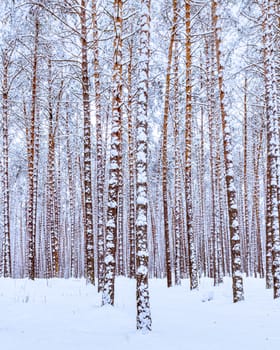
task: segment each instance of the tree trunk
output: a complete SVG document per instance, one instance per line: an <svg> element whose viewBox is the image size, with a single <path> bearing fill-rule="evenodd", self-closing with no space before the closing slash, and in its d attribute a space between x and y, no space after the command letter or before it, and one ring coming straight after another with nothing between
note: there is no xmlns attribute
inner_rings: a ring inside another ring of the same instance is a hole
<svg viewBox="0 0 280 350"><path fill-rule="evenodd" d="M8 117L8 78L9 60L8 53L4 50L3 57L3 71L2 94L2 107L3 119L2 123L3 137L3 176L2 174L3 182L3 225L4 229L3 252L3 277L11 277L11 255L10 232L10 199L9 190L10 192L9 183L9 140Z"/></svg>
<svg viewBox="0 0 280 350"><path fill-rule="evenodd" d="M193 290L198 289L198 282L197 261L195 239L193 227L193 219L192 196L192 161L191 157L192 151L192 93L191 70L192 61L191 48L191 1L185 0L185 12L186 50L186 100L185 129L185 190L186 212L187 230L189 263L190 279L190 289Z"/></svg>
<svg viewBox="0 0 280 350"><path fill-rule="evenodd" d="M147 156L148 152L147 145L148 134L147 130L148 116L148 90L149 68L150 44L150 0L141 0L140 25L140 36L138 82L138 98L136 128L136 219L135 225L136 231L136 297L137 309L137 329L146 332L151 330L151 315L149 298L148 277L148 260L149 256L148 249L148 234L147 230L148 222L147 212L148 208L147 187Z"/></svg>
<svg viewBox="0 0 280 350"><path fill-rule="evenodd" d="M38 17L35 18L34 47L32 75L32 90L31 113L30 121L26 120L27 153L28 155L28 194L27 217L28 252L28 277L34 281L36 273L36 200L35 196L36 190L36 169L35 164L38 162L35 158L36 154L36 150L35 140L36 136L37 112L36 108L37 100L37 72L38 56L39 34L40 23Z"/></svg>
<svg viewBox="0 0 280 350"><path fill-rule="evenodd" d="M277 89L276 66L276 54L273 40L274 26L274 21L276 10L274 1L268 0L264 0L264 16L265 20L264 29L264 62L266 105L267 129L267 222L267 241L271 241L271 260L272 268L271 270L273 281L274 298L280 298L280 247L279 224L278 199L279 154L279 126L277 104Z"/></svg>
<svg viewBox="0 0 280 350"><path fill-rule="evenodd" d="M164 233L165 241L165 252L166 264L167 286L170 287L172 286L172 273L171 258L170 239L170 235L168 203L168 157L167 153L168 145L168 123L169 113L170 95L171 73L172 66L173 48L175 39L177 19L177 11L174 9L177 8L177 1L173 0L173 19L172 29L169 46L168 53L168 60L167 65L165 87L166 85L164 104L163 136L162 143L162 184L163 206Z"/></svg>
<svg viewBox="0 0 280 350"><path fill-rule="evenodd" d="M225 96L223 84L223 68L221 64L221 53L220 49L221 39L220 37L221 33L221 29L219 26L217 11L217 1L213 0L212 3L212 17L215 40L216 58L218 70L218 81L220 109L222 125L223 141L223 150L225 163L227 198L229 223L231 251L232 271L232 278L233 300L234 302L238 302L244 299L243 282L241 267L240 236L239 229L236 188L234 184L234 177L233 166L231 133L228 115L226 114L224 96Z"/></svg>
<svg viewBox="0 0 280 350"><path fill-rule="evenodd" d="M85 215L85 244L86 260L85 264L86 278L91 284L95 284L94 259L94 243L93 224L92 201L92 191L91 146L91 130L89 85L88 64L88 43L87 38L86 15L86 10L87 0L81 0L80 18L81 26L81 39L82 61L81 65L82 73L82 90L83 106L84 128L84 170L84 193Z"/></svg>
<svg viewBox="0 0 280 350"><path fill-rule="evenodd" d="M116 259L117 222L118 218L118 201L121 159L120 147L121 139L122 97L122 61L121 63L122 55L121 49L122 47L122 12L123 0L115 0L114 5L114 26L115 30L113 66L113 89L111 139L111 145L109 171L109 179L108 196L106 225L105 242L105 252L104 265L105 273L102 300L102 305L114 305L114 294Z"/></svg>
<svg viewBox="0 0 280 350"><path fill-rule="evenodd" d="M99 47L97 15L97 9L96 0L92 0L92 13L93 35L93 54L94 76L95 98L95 107L96 129L96 165L97 173L96 177L97 189L97 238L98 242L97 246L98 252L98 292L102 291L103 287L104 269L104 184L105 170L104 168L105 164L103 154L102 122L101 107L101 86L100 75L99 52Z"/></svg>

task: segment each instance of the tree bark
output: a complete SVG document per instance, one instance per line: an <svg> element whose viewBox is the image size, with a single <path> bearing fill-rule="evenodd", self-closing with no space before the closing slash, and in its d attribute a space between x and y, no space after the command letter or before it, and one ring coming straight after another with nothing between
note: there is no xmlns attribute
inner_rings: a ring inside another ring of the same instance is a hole
<svg viewBox="0 0 280 350"><path fill-rule="evenodd" d="M228 214L229 220L230 238L232 269L232 280L233 302L238 302L244 299L243 282L241 266L240 238L237 203L236 189L234 183L233 161L232 156L232 144L229 120L225 107L225 99L224 101L225 94L223 84L223 68L221 62L221 53L220 49L221 39L221 29L219 25L219 19L217 13L217 9L218 5L216 0L212 1L212 20L215 40L216 58L218 73L218 81L219 97L223 139L223 149L225 165L227 194Z"/></svg>
<svg viewBox="0 0 280 350"><path fill-rule="evenodd" d="M87 37L86 14L86 10L87 0L81 0L80 16L81 28L81 55L82 60L81 64L82 74L82 89L83 109L84 131L84 159L83 163L84 167L84 193L85 215L85 250L86 254L85 271L86 278L91 284L95 284L94 257L94 241L93 224L92 201L92 176L91 153L91 127L90 104L89 76L88 69L88 42Z"/></svg>
<svg viewBox="0 0 280 350"><path fill-rule="evenodd" d="M2 93L2 113L3 119L2 123L3 137L3 173L2 177L3 181L3 225L4 229L3 252L3 277L11 277L11 254L10 221L10 204L9 171L9 139L8 116L8 89L9 91L8 82L9 66L10 64L8 54L6 50L3 53L3 70Z"/></svg>
<svg viewBox="0 0 280 350"><path fill-rule="evenodd" d="M143 332L151 331L151 327L152 323L149 298L148 277L148 271L149 267L148 262L149 257L148 246L148 218L147 213L148 209L147 184L147 158L148 152L147 145L148 133L147 129L148 117L148 90L149 68L150 44L150 0L141 0L140 25L140 44L139 49L138 88L139 86L138 95L137 113L136 124L136 214L136 219L135 223L136 233L136 292L137 314L137 321L136 323L137 329Z"/></svg>
<svg viewBox="0 0 280 350"><path fill-rule="evenodd" d="M112 113L111 140L111 145L109 171L109 180L106 224L105 243L105 250L104 265L105 273L102 300L102 305L114 305L114 295L116 259L117 222L118 218L118 201L120 176L121 158L120 148L121 140L122 96L122 61L122 54L121 50L122 46L122 12L123 0L115 0L114 5L114 27L115 29L113 67L113 90Z"/></svg>
<svg viewBox="0 0 280 350"><path fill-rule="evenodd" d="M193 290L198 289L198 282L197 261L195 240L193 224L192 192L192 161L191 157L192 151L192 93L191 70L192 63L191 44L191 1L185 0L185 13L186 49L186 103L185 126L185 190L186 212L187 229L188 249L189 262L190 280L190 289Z"/></svg>

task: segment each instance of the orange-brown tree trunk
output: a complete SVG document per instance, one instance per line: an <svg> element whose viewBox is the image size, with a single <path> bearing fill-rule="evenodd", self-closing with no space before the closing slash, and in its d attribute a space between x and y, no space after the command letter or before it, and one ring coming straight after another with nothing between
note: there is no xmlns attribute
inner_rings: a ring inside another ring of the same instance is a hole
<svg viewBox="0 0 280 350"><path fill-rule="evenodd" d="M196 245L193 224L192 192L192 161L191 157L192 151L192 90L191 71L192 65L191 42L191 1L185 0L185 13L186 49L186 103L185 126L185 190L186 212L187 231L188 247L190 282L190 289L193 290L198 288L198 278L197 266Z"/></svg>
<svg viewBox="0 0 280 350"><path fill-rule="evenodd" d="M232 269L232 279L233 301L238 302L244 299L243 282L241 266L240 236L237 203L237 198L236 189L234 183L233 158L232 157L232 144L229 117L226 112L224 99L225 95L224 91L223 72L223 68L221 62L221 53L220 49L221 43L221 30L217 13L218 4L216 0L212 1L212 19L215 41L216 58L218 73L218 84L220 108L222 127L223 145L223 149L225 165L227 195L228 213L229 220L230 238Z"/></svg>

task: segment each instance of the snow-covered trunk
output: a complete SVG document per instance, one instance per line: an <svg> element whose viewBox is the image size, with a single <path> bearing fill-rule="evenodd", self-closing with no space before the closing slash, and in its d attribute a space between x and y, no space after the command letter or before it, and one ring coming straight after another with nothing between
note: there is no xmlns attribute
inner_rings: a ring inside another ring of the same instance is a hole
<svg viewBox="0 0 280 350"><path fill-rule="evenodd" d="M125 193L124 192L124 172L123 170L125 165L124 160L123 153L125 150L123 142L124 127L123 123L123 119L121 117L120 122L120 143L119 147L120 157L119 180L118 191L118 209L117 216L118 214L117 223L117 231L116 254L116 275L124 275L124 221L123 223L124 217L124 207L125 203L124 198ZM121 82L120 91L120 99L123 100L123 93L122 84ZM120 77L122 77L122 64L120 70ZM122 51L121 47L119 51Z"/></svg>
<svg viewBox="0 0 280 350"><path fill-rule="evenodd" d="M200 265L197 270L205 272L207 270L206 263L207 257L206 259L207 252L204 246L205 228L205 224L208 220L207 215L205 211L205 200L206 188L204 179L205 171L207 167L205 160L205 145L207 141L207 133L205 133L205 107L201 104L199 113L200 117L200 130L199 147L198 178L199 200L199 207L198 232L200 232L197 243L199 252L198 255L200 259ZM203 66L202 55L200 55L200 66L201 70L199 79L200 81L200 88L202 92L204 85Z"/></svg>
<svg viewBox="0 0 280 350"><path fill-rule="evenodd" d="M216 239L217 259L217 263L216 282L219 284L223 282L223 277L225 274L226 256L225 252L225 248L226 242L228 245L228 238L225 234L226 230L225 227L226 225L225 220L225 216L223 210L225 206L225 201L222 189L221 182L222 174L221 176L222 170L222 165L220 156L217 153L216 164L216 180L217 190L216 197L217 211L216 216L217 222L216 220L217 226ZM220 153L220 146L218 151Z"/></svg>
<svg viewBox="0 0 280 350"><path fill-rule="evenodd" d="M113 74L113 89L112 114L111 137L111 145L109 165L109 174L108 197L106 222L105 243L104 272L105 272L102 299L102 305L114 305L114 295L116 259L117 224L118 216L118 200L121 160L120 148L121 138L122 97L122 50L122 12L123 0L115 0L114 5L114 33L115 37L114 41Z"/></svg>
<svg viewBox="0 0 280 350"><path fill-rule="evenodd" d="M161 261L159 245L159 240L157 230L156 222L155 213L158 213L157 208L157 206L151 203L150 206L151 227L151 232L153 243L153 251L152 249L154 265L153 263L152 267L153 265L153 276L151 277L160 278L162 275L162 270L163 272ZM151 198L151 196L148 197Z"/></svg>
<svg viewBox="0 0 280 350"><path fill-rule="evenodd" d="M174 179L175 184L174 187L174 225L175 247L175 255L174 259L175 273L175 285L181 285L181 270L180 266L181 250L181 210L182 206L181 199L181 184L180 159L181 153L180 149L179 126L179 116L180 112L179 107L179 44L178 27L178 23L176 22L175 32L174 55L174 62L173 66L174 78L174 118L173 116L174 124L174 160L175 164ZM175 6L178 4L174 1L173 4ZM177 6L173 11L178 11ZM178 17L178 13L176 17L176 21Z"/></svg>
<svg viewBox="0 0 280 350"><path fill-rule="evenodd" d="M3 183L3 221L4 231L3 250L2 248L3 256L3 264L2 262L3 276L6 277L11 277L11 256L10 233L10 199L9 190L10 192L9 183L9 141L8 118L8 74L9 64L8 53L4 51L3 56L3 70L2 93L2 113L3 147L3 173L2 177Z"/></svg>
<svg viewBox="0 0 280 350"><path fill-rule="evenodd" d="M266 188L266 244L265 251L266 259L266 273L265 271L266 279L266 288L270 290L273 286L272 261L272 232L271 217L269 214L271 211L271 200L270 187L268 184L269 160L269 158L267 155L267 165ZM262 36L264 50L263 51L263 55L264 69L267 69L267 53L268 53L266 48L267 44L266 33L267 35L266 29L267 23L265 19L262 23L263 37ZM267 81L268 77L266 70L264 75L265 87L265 104L267 108L269 101L268 102L269 95L269 90L268 92L269 86ZM266 1L263 1L262 11L264 18L266 18ZM266 128L268 128L268 118L266 118ZM266 144L268 150L268 140Z"/></svg>
<svg viewBox="0 0 280 350"><path fill-rule="evenodd" d="M51 61L49 58L48 65L49 74L48 81L48 88L49 92L48 101L49 126L48 135L48 150L47 173L46 194L47 200L46 204L47 208L46 224L47 232L50 236L51 265L51 277L58 277L59 263L58 238L58 224L56 221L58 214L59 209L55 205L57 198L57 192L55 180L55 127L54 122L57 122L59 108L56 110L56 114L54 111L52 101L53 97L52 84L52 72ZM58 98L58 107L59 107L62 91L62 86Z"/></svg>
<svg viewBox="0 0 280 350"><path fill-rule="evenodd" d="M104 182L105 170L104 168L105 164L103 154L102 122L101 107L101 86L100 75L99 52L99 38L97 16L97 7L96 0L92 0L92 15L93 37L93 51L94 81L95 99L96 139L96 179L97 197L96 195L97 203L97 234L98 266L98 290L99 292L103 289L104 266Z"/></svg>
<svg viewBox="0 0 280 350"><path fill-rule="evenodd" d="M89 84L88 61L88 43L87 36L86 13L87 0L81 0L80 20L81 24L81 51L82 87L83 109L84 131L84 158L83 162L84 170L84 194L85 216L84 226L85 234L85 252L86 256L85 269L85 274L87 279L90 283L95 284L94 259L94 243L93 224L92 201L92 196L91 151L91 131L90 108L90 95Z"/></svg>
<svg viewBox="0 0 280 350"><path fill-rule="evenodd" d="M77 278L78 274L77 265L77 258L75 244L76 246L76 237L75 216L76 218L75 209L75 188L74 183L73 164L71 150L70 140L69 117L69 101L67 101L66 104L65 127L66 137L67 138L66 143L67 166L68 174L68 180L69 202L69 220L70 226L69 230L70 240L70 276L76 278Z"/></svg>
<svg viewBox="0 0 280 350"><path fill-rule="evenodd" d="M55 143L56 148L54 153L55 155L55 162L54 167L55 171L54 196L54 240L53 249L54 247L53 256L54 256L53 273L58 277L62 277L61 271L64 270L63 262L65 255L65 245L63 241L65 236L65 228L62 224L62 205L61 192L62 188L61 165L61 154L62 154L60 145L61 139L59 124L60 104L62 95L62 91L63 85L61 85L61 89L59 93L57 98L55 118L56 122L55 126L57 134L57 139Z"/></svg>
<svg viewBox="0 0 280 350"><path fill-rule="evenodd" d="M256 249L255 254L256 254L255 258L257 265L257 271L260 277L264 279L265 273L264 275L263 253L262 238L261 234L260 205L259 197L260 189L260 171L259 169L261 160L261 156L262 142L264 130L262 129L259 136L257 134L254 138L255 142L253 153L254 157L254 170L253 205L252 209L253 213L253 225L252 230L254 229L256 237Z"/></svg>
<svg viewBox="0 0 280 350"><path fill-rule="evenodd" d="M193 226L192 190L192 158L191 160L192 148L192 91L191 70L192 64L191 41L191 1L185 1L185 12L186 50L186 103L185 126L185 190L186 212L187 234L189 262L190 280L190 289L193 290L198 289L198 277L197 264L196 247Z"/></svg>
<svg viewBox="0 0 280 350"><path fill-rule="evenodd" d="M168 125L170 102L170 96L171 74L172 67L173 49L175 38L177 18L177 13L174 8L177 8L177 1L173 0L173 20L172 24L170 41L168 51L168 58L165 81L165 89L164 108L163 125L162 148L162 185L163 207L164 230L165 248L166 271L167 281L167 286L170 287L172 286L172 273L171 258L170 235L170 229L168 204L168 151L167 153L168 145Z"/></svg>
<svg viewBox="0 0 280 350"><path fill-rule="evenodd" d="M47 207L46 212L46 227L47 233L50 238L50 244L51 268L50 272L52 277L55 277L58 265L57 256L55 249L57 237L55 233L54 212L54 197L55 189L54 191L55 181L54 177L55 157L55 142L53 132L53 114L52 110L49 110L49 122L48 145L47 176L46 191L46 195L47 199L46 204Z"/></svg>
<svg viewBox="0 0 280 350"><path fill-rule="evenodd" d="M129 45L129 52L128 75L127 81L128 97L127 111L128 123L128 145L129 179L129 205L128 228L128 242L129 240L128 254L129 258L128 259L129 272L128 273L129 277L135 277L135 266L136 262L135 245L135 156L134 152L135 146L134 123L132 109L132 80L133 58L133 41L131 41Z"/></svg>
<svg viewBox="0 0 280 350"><path fill-rule="evenodd" d="M211 199L212 203L211 222L212 251L210 251L212 264L212 274L214 278L214 285L217 285L222 282L222 267L221 244L221 231L220 218L221 216L219 202L219 194L220 190L219 181L221 177L220 172L220 158L219 154L220 150L219 144L220 134L220 130L215 109L215 82L216 84L215 73L214 44L213 36L211 36L210 40L205 42L206 66L207 78L206 76L207 92L207 98L209 102L208 113L208 127L210 151L210 165L211 187Z"/></svg>
<svg viewBox="0 0 280 350"><path fill-rule="evenodd" d="M118 204L118 212L117 233L117 239L116 260L116 274L122 276L124 275L124 227L123 223L124 211L124 192L123 171L123 165L120 166L119 179L119 183ZM120 148L121 146L120 153L122 156L123 152L123 148L122 141L121 142ZM121 157L121 161L123 161L123 157ZM122 140L122 136L121 136L121 140ZM122 125L121 128L122 130ZM122 131L121 134L122 135Z"/></svg>
<svg viewBox="0 0 280 350"><path fill-rule="evenodd" d="M251 238L249 220L249 204L248 199L249 201L248 186L248 153L249 149L248 140L248 122L247 99L247 76L245 76L244 87L244 111L243 134L243 143L244 151L243 174L244 197L243 201L244 203L243 205L244 217L245 249L244 266L244 270L247 276L251 276L252 271L251 268Z"/></svg>
<svg viewBox="0 0 280 350"><path fill-rule="evenodd" d="M40 143L40 119L39 113L37 114L35 123L36 125L35 129L34 154L34 163L33 186L33 199L34 197L33 205L33 218L34 246L34 251L38 250L37 241L38 243L37 234L40 230L39 226L39 222L37 222L38 214L38 206L39 172L39 165ZM35 269L35 277L37 274L39 278L39 260L37 257L37 251L35 254L35 259L34 263Z"/></svg>
<svg viewBox="0 0 280 350"><path fill-rule="evenodd" d="M272 254L271 259L271 269L273 281L274 298L280 298L280 247L279 224L278 199L279 157L279 128L277 98L276 53L276 49L274 41L275 27L274 20L276 13L276 6L274 1L268 0L264 0L264 35L263 39L264 45L264 63L265 81L267 132L267 218L268 223L267 239L271 241L271 252L266 253Z"/></svg>
<svg viewBox="0 0 280 350"><path fill-rule="evenodd" d="M149 69L150 43L150 0L141 0L140 25L140 37L139 52L138 75L138 98L136 124L136 220L135 224L136 234L136 279L137 283L136 288L137 316L137 329L146 332L151 330L151 317L149 297L148 278L148 260L149 256L148 249L148 221L147 212L148 208L147 187L147 173L148 135L147 127L148 119L148 91Z"/></svg>
<svg viewBox="0 0 280 350"><path fill-rule="evenodd" d="M217 208L215 204L216 185L215 172L215 141L213 130L214 132L214 112L213 114L215 100L214 97L214 84L212 70L214 69L212 52L213 40L209 40L206 36L205 41L205 46L204 44L205 53L206 87L206 97L209 102L207 110L208 125L209 145L209 164L210 168L211 190L211 201L212 209L210 215L210 234L211 244L203 249L208 251L204 253L207 254L207 262L205 268L205 274L209 276L213 275L214 257L212 253L212 249L214 246L213 242L214 240L216 229L216 223L215 216L217 212Z"/></svg>
<svg viewBox="0 0 280 350"><path fill-rule="evenodd" d="M36 16L35 20L34 43L34 47L32 69L31 106L30 119L26 118L26 134L27 146L28 168L28 192L27 215L27 228L28 250L27 254L28 258L28 277L34 281L36 272L36 223L36 209L35 205L36 201L35 197L36 189L35 179L37 170L36 165L37 162L35 158L36 154L35 149L36 149L35 140L36 136L37 112L36 108L37 100L37 75L39 35L39 29L40 25L39 20ZM26 111L24 114L27 116Z"/></svg>
<svg viewBox="0 0 280 350"><path fill-rule="evenodd" d="M229 118L226 112L225 105L225 98L223 76L223 68L221 62L221 53L220 49L221 41L221 29L219 21L218 10L221 10L216 0L212 1L212 18L215 41L216 58L218 73L218 85L220 100L219 98L222 127L223 145L223 149L225 165L225 171L227 195L228 213L229 220L230 238L231 255L233 301L236 302L240 301L244 299L243 284L241 265L240 238L237 203L237 195L234 183L233 158L232 157L232 142Z"/></svg>
<svg viewBox="0 0 280 350"><path fill-rule="evenodd" d="M83 161L80 155L75 159L74 166L76 176L78 181L76 183L77 188L77 192L81 195L79 196L80 202L79 209L77 213L78 214L77 221L77 230L78 230L84 233L85 209L85 198L83 194L84 192L83 163L82 165ZM86 263L85 248L85 238L84 234L78 234L79 239L75 243L77 246L77 253L79 257L78 262L78 278L85 277L85 267ZM75 126L77 130L79 126L78 118L77 117Z"/></svg>
<svg viewBox="0 0 280 350"><path fill-rule="evenodd" d="M164 245L164 237L161 236L162 225L158 225L158 221L161 217L162 211L162 205L161 201L156 199L161 198L161 191L162 187L161 178L161 165L158 161L157 167L154 172L150 175L150 183L156 184L148 187L148 196L150 213L152 242L152 248L150 251L150 258L153 253L153 260L154 264L150 263L150 267L153 266L153 277L160 278L164 278L166 274L165 266ZM158 149L157 160L161 159L160 150L161 152L161 146Z"/></svg>

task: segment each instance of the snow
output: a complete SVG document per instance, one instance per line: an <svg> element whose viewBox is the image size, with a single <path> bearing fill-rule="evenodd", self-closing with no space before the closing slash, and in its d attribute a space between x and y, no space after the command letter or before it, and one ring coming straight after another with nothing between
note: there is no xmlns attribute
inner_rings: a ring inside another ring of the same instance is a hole
<svg viewBox="0 0 280 350"><path fill-rule="evenodd" d="M146 153L141 151L138 151L136 155L138 163L139 162L143 162L145 163L146 161L146 157L147 159Z"/></svg>
<svg viewBox="0 0 280 350"><path fill-rule="evenodd" d="M106 256L104 260L104 263L107 265L114 262L114 257L110 254Z"/></svg>
<svg viewBox="0 0 280 350"><path fill-rule="evenodd" d="M75 350L85 348L93 348L97 350L141 350L145 349L164 350L174 349L179 350L193 349L202 350L215 350L222 349L233 350L240 349L269 350L278 348L280 340L279 326L280 318L280 303L272 298L272 290L265 290L265 280L244 278L245 292L245 301L232 304L231 279L226 278L224 284L214 288L210 279L202 279L199 292L190 292L188 288L189 282L184 280L181 286L166 288L166 280L150 280L150 298L152 318L152 332L144 334L136 330L136 320L135 281L118 278L115 286L116 295L114 307L109 306L101 307L101 296L92 285L86 285L85 280L38 280L34 282L27 280L0 279L0 322L1 348L8 350Z"/></svg>
<svg viewBox="0 0 280 350"><path fill-rule="evenodd" d="M143 226L147 224L146 216L144 212L141 210L139 210L136 221L136 226Z"/></svg>
<svg viewBox="0 0 280 350"><path fill-rule="evenodd" d="M146 205L147 203L147 199L145 195L141 195L137 196L137 204L140 205Z"/></svg>
<svg viewBox="0 0 280 350"><path fill-rule="evenodd" d="M141 275L146 275L148 272L148 270L146 266L142 265L138 267L140 268L137 269L137 273Z"/></svg>
<svg viewBox="0 0 280 350"><path fill-rule="evenodd" d="M146 184L147 182L147 178L146 171L142 169L139 167L138 166L137 180L138 184Z"/></svg>

